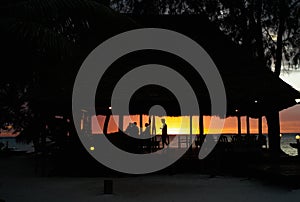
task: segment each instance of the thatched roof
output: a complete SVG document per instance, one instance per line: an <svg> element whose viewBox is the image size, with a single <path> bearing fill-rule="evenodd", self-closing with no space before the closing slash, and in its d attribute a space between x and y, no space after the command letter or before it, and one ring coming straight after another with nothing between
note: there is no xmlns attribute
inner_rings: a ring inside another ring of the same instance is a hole
<svg viewBox="0 0 300 202"><path fill-rule="evenodd" d="M248 115L255 117L262 115L271 110L281 110L292 106L296 104L295 99L300 97L300 93L274 75L269 69L259 66L251 57L248 51L235 44L229 39L214 25L204 16L199 15L185 16L123 16L119 14L114 16L111 14L102 22L100 22L94 33L103 33L82 36L82 43L87 45L82 47L77 59L73 61L66 61L54 69L47 67L40 70L43 72L45 83L45 90L46 96L37 98L37 102L40 103L40 108L47 113L71 113L72 90L75 78L80 65L88 53L101 42L114 35L122 32L136 28L149 27L155 27L173 30L183 34L191 38L201 45L208 53L215 63L222 77L226 89L228 109L228 116L236 115L235 109L239 109L241 115ZM96 109L98 114L104 114L109 113L110 100L111 94L115 85L122 76L135 67L146 64L153 63L166 65L176 70L188 80L196 94L198 99L201 111L205 114L210 114L210 101L208 92L202 79L187 62L173 55L157 51L140 51L131 53L117 60L105 74L98 88L102 94L96 96ZM135 114L147 114L150 107L157 104L164 106L169 115L180 115L178 102L171 92L166 89L155 86L148 86L136 92L131 101L130 113ZM110 19L115 23L110 23Z"/></svg>
<svg viewBox="0 0 300 202"><path fill-rule="evenodd" d="M257 117L263 115L269 111L280 110L290 107L296 104L295 99L300 97L300 93L294 89L272 73L268 68L259 66L252 58L249 52L233 42L226 36L213 24L204 16L197 15L190 16L129 16L133 19L142 27L152 27L163 28L173 30L186 35L194 40L204 48L212 58L221 74L226 90L228 106L228 116L235 115L238 108L240 115L249 115L253 117ZM174 69L187 78L197 95L201 111L205 114L210 114L210 101L208 93L204 83L200 77L194 73L191 67L184 61L171 55L157 51L140 51L126 55L113 64L110 71L106 74L107 78L99 89L102 93L106 91L106 97L109 98L115 84L128 70L141 65L152 63L163 64ZM130 111L134 114L142 113L147 114L149 109L152 105L159 104L164 106L169 115L179 115L178 104L174 96L165 89L159 88L156 86L148 86L147 88L141 89L135 94L131 101ZM103 99L103 95L96 104L99 112L104 114L109 105L109 99Z"/></svg>

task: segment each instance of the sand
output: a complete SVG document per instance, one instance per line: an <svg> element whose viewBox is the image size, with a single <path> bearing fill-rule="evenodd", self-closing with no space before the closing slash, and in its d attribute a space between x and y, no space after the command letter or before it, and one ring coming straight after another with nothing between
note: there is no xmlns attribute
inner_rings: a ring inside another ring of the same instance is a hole
<svg viewBox="0 0 300 202"><path fill-rule="evenodd" d="M251 179L219 176L212 178L206 175L198 174L152 175L142 176L105 178L101 177L93 178L65 177L39 177L35 176L30 161L19 157L17 158L0 159L0 198L8 202L63 202L67 201L76 202L90 202L111 201L115 202L122 201L136 201L143 202L152 201L156 202L165 201L181 201L185 202L192 201L198 201L213 202L220 201L243 202L275 201L300 202L300 190L291 190L284 187L267 184L255 179ZM109 195L103 194L104 184L105 179L113 179L113 194Z"/></svg>

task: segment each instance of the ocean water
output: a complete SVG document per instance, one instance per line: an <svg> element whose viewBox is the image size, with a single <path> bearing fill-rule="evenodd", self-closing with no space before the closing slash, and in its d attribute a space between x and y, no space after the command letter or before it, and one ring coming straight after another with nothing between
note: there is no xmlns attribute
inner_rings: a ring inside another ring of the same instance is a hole
<svg viewBox="0 0 300 202"><path fill-rule="evenodd" d="M295 138L297 134L282 134L281 141L281 149L287 154L291 156L296 156L297 154L297 149L294 148L290 146L290 143L296 143L296 138Z"/></svg>
<svg viewBox="0 0 300 202"><path fill-rule="evenodd" d="M33 152L34 150L33 145L32 143L26 144L18 143L16 142L16 138L12 137L0 137L0 143L1 141L4 145L8 144L8 147L16 151L20 151Z"/></svg>

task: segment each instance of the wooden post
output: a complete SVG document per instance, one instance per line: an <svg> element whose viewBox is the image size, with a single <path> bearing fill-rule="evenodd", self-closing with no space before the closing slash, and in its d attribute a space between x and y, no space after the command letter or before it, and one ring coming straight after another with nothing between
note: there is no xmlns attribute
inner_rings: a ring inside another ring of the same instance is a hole
<svg viewBox="0 0 300 202"><path fill-rule="evenodd" d="M203 114L200 114L199 119L199 134L200 136L204 135L204 118Z"/></svg>
<svg viewBox="0 0 300 202"><path fill-rule="evenodd" d="M119 132L122 132L123 130L124 123L123 122L123 115L119 115Z"/></svg>
<svg viewBox="0 0 300 202"><path fill-rule="evenodd" d="M111 114L109 113L107 113L106 116L103 129L103 133L106 135L108 132L108 126Z"/></svg>
<svg viewBox="0 0 300 202"><path fill-rule="evenodd" d="M267 115L266 116L268 127L268 131L269 147L271 154L272 160L276 162L278 162L280 154L281 149L280 146L280 124L279 111L276 111L274 108L274 111L269 111Z"/></svg>
<svg viewBox="0 0 300 202"><path fill-rule="evenodd" d="M247 115L246 120L247 134L248 136L250 133L250 117L248 116Z"/></svg>
<svg viewBox="0 0 300 202"><path fill-rule="evenodd" d="M144 115L140 114L140 135L142 135L143 131L143 116Z"/></svg>
<svg viewBox="0 0 300 202"><path fill-rule="evenodd" d="M238 122L238 135L241 135L241 116L239 115L237 116Z"/></svg>
<svg viewBox="0 0 300 202"><path fill-rule="evenodd" d="M192 133L193 127L192 129L193 126L192 121L192 117L194 116L190 115L190 135L189 144L191 147L192 143Z"/></svg>
<svg viewBox="0 0 300 202"><path fill-rule="evenodd" d="M113 181L111 180L104 180L104 194L113 194Z"/></svg>
<svg viewBox="0 0 300 202"><path fill-rule="evenodd" d="M258 131L259 135L262 135L263 134L262 129L262 119L261 115L258 119Z"/></svg>

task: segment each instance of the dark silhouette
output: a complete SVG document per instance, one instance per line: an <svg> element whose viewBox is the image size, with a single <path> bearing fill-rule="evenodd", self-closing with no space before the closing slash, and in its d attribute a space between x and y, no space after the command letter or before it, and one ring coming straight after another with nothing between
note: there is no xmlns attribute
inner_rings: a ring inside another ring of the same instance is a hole
<svg viewBox="0 0 300 202"><path fill-rule="evenodd" d="M128 127L126 128L125 133L132 137L137 138L138 136L139 130L137 124L137 122L133 122L135 123L129 123Z"/></svg>
<svg viewBox="0 0 300 202"><path fill-rule="evenodd" d="M150 124L149 123L145 123L145 129L143 133L144 138L150 138Z"/></svg>
<svg viewBox="0 0 300 202"><path fill-rule="evenodd" d="M169 145L169 141L167 131L167 125L165 121L165 119L161 119L161 121L163 125L161 129L162 129L162 145L164 149L164 145L168 146Z"/></svg>
<svg viewBox="0 0 300 202"><path fill-rule="evenodd" d="M131 135L132 127L133 127L133 123L129 123L129 124L126 129L125 132L126 134Z"/></svg>
<svg viewBox="0 0 300 202"><path fill-rule="evenodd" d="M137 122L134 122L132 128L132 136L136 138L139 136L139 129L137 125Z"/></svg>

